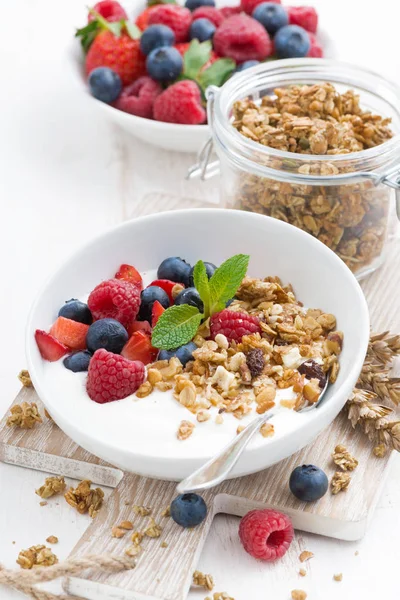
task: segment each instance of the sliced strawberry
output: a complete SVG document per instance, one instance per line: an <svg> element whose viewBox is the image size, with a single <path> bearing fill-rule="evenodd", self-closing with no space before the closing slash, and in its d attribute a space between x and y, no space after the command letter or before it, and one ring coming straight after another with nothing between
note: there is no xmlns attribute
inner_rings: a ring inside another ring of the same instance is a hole
<svg viewBox="0 0 400 600"><path fill-rule="evenodd" d="M149 322L147 321L134 321L129 325L126 327L129 337L131 337L135 331L140 331L150 336L151 334L151 327Z"/></svg>
<svg viewBox="0 0 400 600"><path fill-rule="evenodd" d="M154 280L148 287L153 286L157 286L163 289L167 294L169 298L171 305L172 303L173 305L174 301L172 294L172 290L175 285L178 283L165 279Z"/></svg>
<svg viewBox="0 0 400 600"><path fill-rule="evenodd" d="M62 316L57 318L57 319L50 329L50 334L60 342L71 349L77 350L86 349L86 337L89 325L68 319Z"/></svg>
<svg viewBox="0 0 400 600"><path fill-rule="evenodd" d="M165 308L156 300L153 305L152 310L152 327L154 328L159 318L165 310Z"/></svg>
<svg viewBox="0 0 400 600"><path fill-rule="evenodd" d="M45 360L52 362L59 360L63 356L69 352L69 349L50 334L38 329L35 332L35 339L41 355Z"/></svg>
<svg viewBox="0 0 400 600"><path fill-rule="evenodd" d="M115 274L115 278L126 281L135 285L141 290L143 289L143 283L142 278L140 274L135 267L127 264L122 264L119 269L117 273Z"/></svg>
<svg viewBox="0 0 400 600"><path fill-rule="evenodd" d="M137 360L142 362L146 365L154 361L158 354L158 350L152 347L150 337L141 331L135 331L122 350L121 355L130 360Z"/></svg>

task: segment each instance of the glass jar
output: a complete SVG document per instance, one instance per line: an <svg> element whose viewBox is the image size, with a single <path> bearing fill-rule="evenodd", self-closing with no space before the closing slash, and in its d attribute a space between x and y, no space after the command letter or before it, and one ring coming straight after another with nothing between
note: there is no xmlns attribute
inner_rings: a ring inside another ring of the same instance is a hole
<svg viewBox="0 0 400 600"><path fill-rule="evenodd" d="M373 271L382 263L389 229L389 217L398 185L400 161L400 88L373 73L344 63L321 59L290 59L266 63L234 76L221 88L208 88L208 111L215 149L219 159L221 202L227 207L247 210L278 218L301 228L319 239L337 253L359 278ZM298 84L312 84L330 82L341 94L350 89L360 96L361 108L373 114L393 119L390 126L395 133L391 139L376 147L346 154L316 155L288 152L265 146L242 135L232 125L232 106L236 101L248 98L257 103L266 95L273 95L275 88ZM200 171L204 174L208 168L215 169L215 163L206 166L211 150L210 145L201 155Z"/></svg>

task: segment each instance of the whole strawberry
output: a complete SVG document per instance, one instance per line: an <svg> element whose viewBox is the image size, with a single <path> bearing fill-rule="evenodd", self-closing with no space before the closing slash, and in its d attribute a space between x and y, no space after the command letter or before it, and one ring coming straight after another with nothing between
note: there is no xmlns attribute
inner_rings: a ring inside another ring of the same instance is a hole
<svg viewBox="0 0 400 600"><path fill-rule="evenodd" d="M279 4L281 4L281 0L241 0L240 4L241 10L245 12L251 16L253 12L257 5L263 2L273 2Z"/></svg>
<svg viewBox="0 0 400 600"><path fill-rule="evenodd" d="M127 33L123 33L119 36L114 35L111 31L106 30L100 32L95 38L88 51L86 57L85 68L88 76L93 69L101 66L110 68L120 76L123 85L128 85L141 76L145 74L145 58L140 49L139 40L132 39Z"/></svg>
<svg viewBox="0 0 400 600"><path fill-rule="evenodd" d="M231 58L238 63L250 60L263 60L272 54L273 45L269 36L265 29L259 22L245 14L238 14L227 18L216 31L214 35L213 42L214 48L217 54L221 56Z"/></svg>
<svg viewBox="0 0 400 600"><path fill-rule="evenodd" d="M138 79L133 83L125 88L113 106L125 112L138 116L151 119L153 116L153 107L155 99L162 91L161 85L146 75Z"/></svg>
<svg viewBox="0 0 400 600"><path fill-rule="evenodd" d="M189 30L192 20L192 15L189 9L178 5L168 4L159 4L154 7L149 15L148 22L149 25L156 24L162 24L171 28L175 35L176 43L188 41L189 37Z"/></svg>
<svg viewBox="0 0 400 600"><path fill-rule="evenodd" d="M173 84L157 97L154 103L153 114L156 120L172 123L183 124L190 124L194 125L204 123L206 119L206 112L201 103L201 96L199 88L195 82L189 80L185 80Z"/></svg>

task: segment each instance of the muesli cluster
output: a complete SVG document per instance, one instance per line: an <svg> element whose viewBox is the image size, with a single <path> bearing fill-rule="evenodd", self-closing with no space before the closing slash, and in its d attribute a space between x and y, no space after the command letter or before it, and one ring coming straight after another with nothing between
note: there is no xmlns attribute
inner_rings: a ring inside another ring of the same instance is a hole
<svg viewBox="0 0 400 600"><path fill-rule="evenodd" d="M338 185L313 185L292 183L264 178L251 174L245 176L241 173L233 202L236 207L274 217L294 225L313 235L337 253L354 272L359 272L381 254L386 236L390 194L388 189L368 181ZM260 104L247 99L236 102L233 107L233 126L244 136L263 145L277 150L311 156L347 155L378 146L391 138L390 120L361 109L359 96L351 89L341 94L330 82L313 85L296 85L275 89L273 96L264 96ZM333 178L337 175L351 172L354 168L344 156L340 163L317 160L305 157L291 159L265 158L266 166L289 174L318 175Z"/></svg>

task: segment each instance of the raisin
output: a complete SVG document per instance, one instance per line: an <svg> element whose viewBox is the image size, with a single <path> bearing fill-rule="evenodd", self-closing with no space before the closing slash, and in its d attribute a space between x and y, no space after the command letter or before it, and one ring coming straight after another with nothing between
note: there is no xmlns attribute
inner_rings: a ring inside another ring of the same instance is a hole
<svg viewBox="0 0 400 600"><path fill-rule="evenodd" d="M265 361L263 353L261 349L255 349L251 350L247 353L246 358L246 362L249 369L253 378L261 374L265 365Z"/></svg>
<svg viewBox="0 0 400 600"><path fill-rule="evenodd" d="M326 383L326 375L321 367L316 361L312 360L307 360L301 364L298 368L298 372L303 375L309 380L314 379L318 379L320 388L323 389Z"/></svg>

